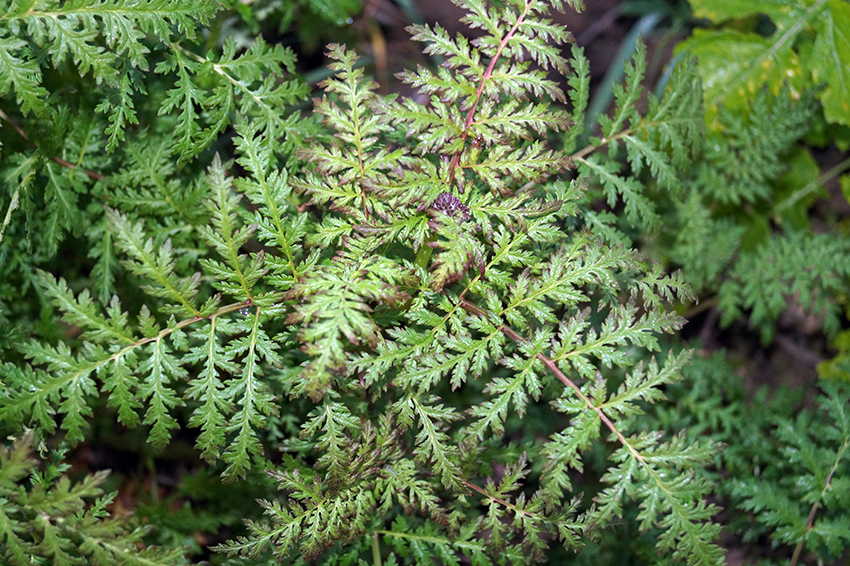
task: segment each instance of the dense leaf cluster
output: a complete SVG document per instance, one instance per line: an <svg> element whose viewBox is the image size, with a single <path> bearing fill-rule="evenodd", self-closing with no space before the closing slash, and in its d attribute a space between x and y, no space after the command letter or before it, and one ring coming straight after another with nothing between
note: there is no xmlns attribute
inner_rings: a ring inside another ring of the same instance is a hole
<svg viewBox="0 0 850 566"><path fill-rule="evenodd" d="M186 563L181 549L137 548L148 528L133 527L123 518L111 517L107 508L113 502L116 493L104 494L102 486L108 475L107 470L88 475L75 484L62 474L69 466L52 462L42 472L37 469L38 462L32 455L33 432L29 431L9 446L0 446L0 501L4 501L0 513L0 544L2 544L4 563L14 566L23 566L35 563L105 566L111 565L146 566ZM54 460L58 460L62 454L54 454Z"/></svg>
<svg viewBox="0 0 850 566"><path fill-rule="evenodd" d="M755 537L769 527L775 540L840 555L846 518L836 488L846 484L846 390L828 385L813 443L804 429L812 422L763 416L748 423L753 440L774 422L782 454L806 470L777 468L770 490L747 476L735 490L713 486L707 465L745 476L748 458L769 463L770 455L738 446L735 428L747 421L746 399L729 381L734 371L672 344L685 319L674 309L710 289L727 325L747 316L767 342L790 299L820 316L827 336L840 335L842 312L836 301L846 296L847 239L812 233L796 203L809 201L777 180L812 163L795 145L835 91L796 91L793 84L706 112L698 63L685 57L658 96L645 92L646 52L641 42L599 130L583 132L590 93L589 65L582 49L562 50L573 38L550 14L577 1L456 0L477 39L415 24L408 31L441 64L398 73L399 80L417 93L413 97L381 96L354 51L339 43L327 47L330 74L306 113L310 88L294 76L295 54L258 38L219 31L228 13L211 3L46 1L8 4L0 20L4 220L0 231L0 417L6 432L34 429L40 441L59 437L74 447L101 434L99 422L136 430L156 451L188 443L208 471L236 490L261 470L278 489L263 485L257 513L243 512L246 528L213 545L219 561L534 564L554 555L591 561L623 523L639 552L681 564L722 564L712 491L756 517ZM52 462L26 479L32 434L0 450L0 555L17 565L30 555L61 563L164 563L180 559L181 550L135 549L152 540L106 512L105 472L88 476L75 485ZM233 12L256 27L258 14L280 14L259 1L253 11L240 4ZM843 9L823 0L806 13L819 19ZM822 521L805 520L806 504L829 510ZM355 11L347 1L308 3Z"/></svg>

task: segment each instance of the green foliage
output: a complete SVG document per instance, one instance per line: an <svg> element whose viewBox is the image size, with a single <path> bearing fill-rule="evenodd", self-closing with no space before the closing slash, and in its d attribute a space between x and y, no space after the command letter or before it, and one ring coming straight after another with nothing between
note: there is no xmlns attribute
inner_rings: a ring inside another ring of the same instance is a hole
<svg viewBox="0 0 850 566"><path fill-rule="evenodd" d="M818 164L803 139L831 139L814 134L820 128L833 127L841 144L847 133L843 126L827 126L824 120L835 121L823 94L839 85L794 81L800 73L783 67L780 51L765 51L756 62L734 55L736 42L720 36L728 31L698 31L678 48L685 56L698 55L697 61L679 59L665 88L678 94L666 97L661 105L649 94L645 113L639 113L635 104L641 96L646 70L644 50L639 41L634 63L627 65L625 85L616 88L613 115L599 118L602 137L590 137L588 145L576 151L579 135L573 132L567 137L567 149L591 183L591 196L605 199L609 208L592 215L590 224L611 242L636 242L649 256L681 268L686 281L700 294L718 306L724 326L746 318L767 344L774 336L777 321L795 304L808 316L821 318L823 331L832 338L840 328L847 276L843 259L848 242L846 231L836 226L834 216L815 226L810 218L810 209L825 196L823 185L850 167L846 159L819 177ZM788 47L809 17L818 18L812 29L826 34L833 9L843 14L846 3L816 2L802 11L780 2L766 7L762 3L692 2L696 14L721 21L762 12L778 20L771 41ZM587 66L578 50L574 67L580 72L574 83L573 102L579 112L586 107L587 88L581 78ZM777 69L777 82L766 82L758 69ZM720 51L704 50L702 40L710 34ZM704 92L693 74L703 76ZM728 81L745 81L747 88ZM848 65L836 59L835 68ZM598 152L608 146L607 156ZM831 53L840 58L840 49ZM611 214L621 208L624 214Z"/></svg>
<svg viewBox="0 0 850 566"><path fill-rule="evenodd" d="M646 71L644 43L639 42L633 63L628 63L626 69L626 84L615 88L616 109L612 118L599 116L602 137L591 137L588 145L577 152L575 143L580 132L571 131L567 139L566 151L575 152L572 157L578 164L578 171L598 183L602 196L610 208L622 202L628 222L654 232L660 227L661 218L651 199L651 189L678 196L682 193L681 179L703 147L705 132L702 116L701 85L694 75L693 62L684 60L674 70L662 100L648 93L646 111L641 115L636 106L643 92L641 84ZM579 72L573 84L572 99L577 111L584 112L589 94L588 66L581 49L575 49L574 66ZM613 217L596 214L589 219L595 225L611 225ZM622 173L623 164L615 158L623 147L630 170L628 176ZM653 186L649 187L640 180L647 173L651 174ZM624 241L623 235L608 235L610 241ZM607 155L598 151L607 147ZM580 125L578 114L574 119Z"/></svg>
<svg viewBox="0 0 850 566"><path fill-rule="evenodd" d="M729 529L742 534L743 541L754 541L768 535L774 548L784 547L803 563L815 562L832 563L848 545L847 537L849 516L846 503L848 474L847 451L850 446L850 422L847 417L850 395L846 383L823 381L813 407L801 407L801 391L782 389L770 391L764 388L752 395L745 391L728 356L717 353L709 358L698 358L686 372L692 385L689 389L678 386L669 392L674 405L658 408L658 418L674 431L685 427L694 436L710 435L728 444L721 456L722 473L729 475L729 481L719 484L718 496L725 500Z"/></svg>
<svg viewBox="0 0 850 566"><path fill-rule="evenodd" d="M95 8L83 2L28 2L9 0L3 4L3 41L0 48L5 65L0 78L0 95L5 96L12 89L22 112L43 116L49 112L45 99L50 92L41 85L42 74L32 52L47 51L54 67L66 64L69 57L81 75L91 74L95 81L119 90L122 97L128 97L131 91L131 70L147 71L149 66L146 56L150 51L141 40L147 35L155 36L160 42L170 43L177 34L193 37L199 24L204 25L215 12L214 4L207 2L180 6L161 0L141 4L121 1L99 3ZM137 124L131 104L118 109L117 117ZM99 35L105 39L106 46L98 44ZM119 68L128 62L130 67Z"/></svg>
<svg viewBox="0 0 850 566"><path fill-rule="evenodd" d="M715 115L720 105L736 110L746 108L748 101L765 86L775 95L787 82L796 96L819 85L826 86L817 94L822 103L825 117L828 122L850 125L847 111L850 95L850 6L842 0L820 0L809 2L786 0L772 2L713 0L690 0L696 16L720 23L731 19L755 21L755 15L767 15L774 28L770 34L762 35L748 29L736 29L732 26L713 30L695 30L693 37L679 45L678 49L700 58L699 70L706 87L705 94L709 116Z"/></svg>
<svg viewBox="0 0 850 566"><path fill-rule="evenodd" d="M833 139L815 133L829 127L840 145L847 143L845 116L850 97L846 84L850 63L850 45L842 35L850 10L844 1L758 3L692 0L695 16L726 24L713 30L695 30L693 36L678 46L679 52L698 57L697 70L705 85L706 121L709 128L705 154L692 173L689 193L683 201L670 203L675 211L666 215L665 225L672 227L661 240L659 256L683 267L692 286L718 295L722 319L726 325L747 316L766 342L773 337L776 322L791 304L799 304L808 315L822 318L824 331L832 337L839 328L841 311L834 305L845 298L846 268L840 260L847 243L846 234L834 226L834 218L816 228L810 221L809 209L825 195L823 184L846 171L846 160L820 176L810 148L800 143L806 137L819 146ZM830 234L815 234L826 229Z"/></svg>
<svg viewBox="0 0 850 566"><path fill-rule="evenodd" d="M141 224L129 241L114 232L103 205L124 212L141 213L145 233L162 235L159 245L170 237L173 246L202 252L207 243L192 231L176 227L205 225L211 217L200 203L206 194L200 177L204 167L194 158L213 144L221 144L222 134L238 115L273 141L274 151L291 152L314 126L286 108L307 97L308 87L290 76L295 59L291 50L256 39L247 50L241 50L234 39L222 40L218 55L212 51L202 56L191 40L213 20L219 4L201 1L188 5L157 0L149 2L101 2L93 7L84 2L14 2L0 7L0 55L5 59L0 76L0 98L17 104L16 111L2 114L9 126L0 137L5 152L0 172L5 180L2 264L2 317L30 320L35 316L27 296L35 291L34 268L48 264L66 247L81 243L94 265L81 257L81 271L92 279L85 282L102 304L108 303L120 284L119 247L139 245Z"/></svg>
<svg viewBox="0 0 850 566"><path fill-rule="evenodd" d="M806 551L820 556L821 560L838 557L850 542L850 516L848 512L848 449L850 445L850 422L847 388L827 382L824 386L825 395L819 398L819 410L814 414L806 412L799 414L795 419L779 417L775 421L775 438L782 456L759 477L739 484L732 494L743 500L740 507L753 513L758 523L747 536L754 536L767 526L773 542L788 545L798 545Z"/></svg>
<svg viewBox="0 0 850 566"><path fill-rule="evenodd" d="M736 265L728 280L720 287L720 306L728 321L740 315L741 307L752 309L751 321L762 329L762 339L769 339L773 331L773 323L787 307L789 301L793 300L810 313L816 313L822 317L823 330L832 336L838 330L842 313L834 298L844 294L846 277L850 276L850 264L848 260L850 242L845 239L837 239L825 234L816 235L792 233L787 236L773 239L755 253L744 255Z"/></svg>
<svg viewBox="0 0 850 566"><path fill-rule="evenodd" d="M88 475L74 484L63 473L69 466L56 464L63 454L54 454L53 462L47 463L42 472L38 468L39 462L32 455L33 433L29 431L9 445L0 446L0 522L0 546L4 563L13 566L48 563L57 564L105 566L109 565L148 566L185 563L180 549L161 549L150 546L140 551L137 546L148 529L132 525L126 518L112 516L107 509L117 494L104 494L101 486L109 475L106 471Z"/></svg>
<svg viewBox="0 0 850 566"><path fill-rule="evenodd" d="M2 533L13 564L30 555L68 564L180 560L203 539L219 563L285 563L490 564L593 561L612 543L646 562L722 564L716 501L755 517L745 529L828 557L841 552L847 442L846 391L827 385L816 443L807 434L812 418L757 420L747 429L754 442L773 421L786 465L770 473L771 490L758 494L748 470L749 445L731 447L748 413L742 393L726 408L706 374L735 392L724 361L705 362L677 344L683 307L704 293L715 294L726 325L745 318L769 341L790 298L823 321L824 336L839 336L848 270L846 238L814 233L806 209L821 194L809 179L819 172L811 153L799 144L820 112L841 97L841 83L774 86L707 112L700 78L705 62L681 58L658 96L646 92L647 56L642 42L596 131L583 132L590 91L590 67L581 49L561 50L573 38L549 13L578 2L456 0L477 39L454 35L439 26L414 25L408 30L441 65L397 74L416 97L381 96L353 50L337 42L328 47L329 72L308 113L309 88L295 74L295 52L261 38L259 26L348 18L360 8L352 2L306 1L310 14L262 2L185 6L169 2L44 2L10 4L0 22L0 90L2 125L5 220L0 234L1 422L9 435L31 427L41 441L82 447L137 438L150 482L168 476L153 470L181 448L191 464L175 489L183 504L155 495L135 511L161 527L156 539L107 516L108 497L85 507L107 477L102 471L73 486L55 465L25 483L29 439L1 453ZM813 18L843 18L832 0L806 12ZM795 510L816 504L825 510L818 521L799 522ZM733 490L712 464L743 480ZM778 456L760 446L764 470ZM227 495L251 493L222 511ZM830 37L841 60L840 30ZM170 550L139 549L156 541Z"/></svg>
<svg viewBox="0 0 850 566"><path fill-rule="evenodd" d="M694 146L695 161L676 171L684 188L663 186L660 173L640 177L631 154L609 154L617 160L605 162L596 153L590 156L605 164L587 174L606 191L609 206L623 206L627 218L618 222L621 232L607 232L612 241L625 241L637 226L640 245L652 256L682 267L684 278L719 312L723 326L745 321L768 343L780 332L789 334L778 322L808 316L826 338L836 337L837 358L820 366L821 374L835 380L847 380L845 325L847 234L834 215L814 219L811 210L826 194L822 186L847 170L846 160L821 175L809 144L846 143L846 130L829 122L843 123L848 101L841 79L826 84L818 65L829 59L832 73L848 68L847 49L824 47L835 40L832 18L843 18L848 6L843 2L785 3L692 2L696 15L718 21L740 18L724 29L698 30L676 49L699 58L696 68L705 86L705 142ZM670 389L676 408L655 407L653 423L666 422L669 431L688 430L695 439L710 436L728 445L717 462L716 493L724 505L730 532L742 533L742 545L751 545L768 533L775 547L785 544L792 562L833 561L846 549L846 514L835 498L844 481L846 388L826 383L819 413L799 412L799 395L761 390L753 400L746 394L734 367L720 355L685 368L692 390ZM599 120L603 127L616 124L631 88L638 92L633 73L627 73L627 85L618 92L614 120ZM740 30L760 25L755 13L766 13L777 26L768 39ZM603 128L606 137L575 153L574 159L602 147L613 135ZM628 161L628 175L615 176ZM651 195L642 201L634 197L641 193Z"/></svg>

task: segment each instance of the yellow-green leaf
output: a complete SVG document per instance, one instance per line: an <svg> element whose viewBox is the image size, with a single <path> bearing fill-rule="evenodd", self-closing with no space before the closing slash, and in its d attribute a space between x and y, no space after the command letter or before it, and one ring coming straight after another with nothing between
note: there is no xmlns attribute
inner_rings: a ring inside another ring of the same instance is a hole
<svg viewBox="0 0 850 566"><path fill-rule="evenodd" d="M810 72L816 84L825 83L825 88L820 97L823 104L825 116L828 122L850 125L850 4L841 0L829 0L825 14L816 24L817 35L811 54L803 63Z"/></svg>
<svg viewBox="0 0 850 566"><path fill-rule="evenodd" d="M804 79L797 54L792 50L789 42L778 39L768 39L752 33L742 33L730 30L713 31L695 30L693 37L679 45L678 51L686 51L699 59L698 70L704 84L704 96L706 103L706 119L708 124L714 124L720 104L731 110L743 109L759 90L765 87L777 95L786 81L789 85L791 96L799 97L804 85Z"/></svg>

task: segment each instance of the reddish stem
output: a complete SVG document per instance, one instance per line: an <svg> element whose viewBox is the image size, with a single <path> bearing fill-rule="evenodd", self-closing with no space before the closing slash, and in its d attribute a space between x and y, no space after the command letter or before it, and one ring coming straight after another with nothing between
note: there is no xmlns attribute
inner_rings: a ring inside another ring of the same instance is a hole
<svg viewBox="0 0 850 566"><path fill-rule="evenodd" d="M536 357L566 386L574 391L587 407L596 412L603 424L617 436L622 445L626 446L637 460L644 464L645 459L635 450L616 426L600 407L595 406L591 400L583 393L577 384L567 377L552 359L539 352ZM482 318L491 318L489 314L483 309L461 297L460 302L461 307L469 313ZM511 328L502 324L499 329L513 341L519 344L528 342L527 340Z"/></svg>
<svg viewBox="0 0 850 566"><path fill-rule="evenodd" d="M0 119L4 120L11 125L18 135L26 141L31 143L37 149L38 145L30 140L25 131L0 108ZM77 165L55 156L50 157L55 162L64 167L66 167L72 170L78 168ZM103 179L103 175L87 169L81 168L82 171L92 180L98 181Z"/></svg>
<svg viewBox="0 0 850 566"><path fill-rule="evenodd" d="M527 2L523 11L512 28L503 38L496 52L492 58L479 83L474 101L466 115L461 142L461 147L453 156L450 165L448 185L451 186L455 183L455 172L460 160L461 155L465 146L478 104L481 98L485 84L491 76L496 63L508 42L512 37L527 15L532 2ZM458 187L462 193L462 187Z"/></svg>

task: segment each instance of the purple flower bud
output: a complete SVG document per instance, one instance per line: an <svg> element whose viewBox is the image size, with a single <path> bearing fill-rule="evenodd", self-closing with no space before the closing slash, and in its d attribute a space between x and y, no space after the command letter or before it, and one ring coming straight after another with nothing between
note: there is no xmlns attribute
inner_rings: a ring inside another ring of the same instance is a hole
<svg viewBox="0 0 850 566"><path fill-rule="evenodd" d="M441 212L452 217L457 218L461 221L465 221L469 219L470 215L470 211L469 207L462 203L460 199L450 193L444 192L437 197L432 205L433 211Z"/></svg>

